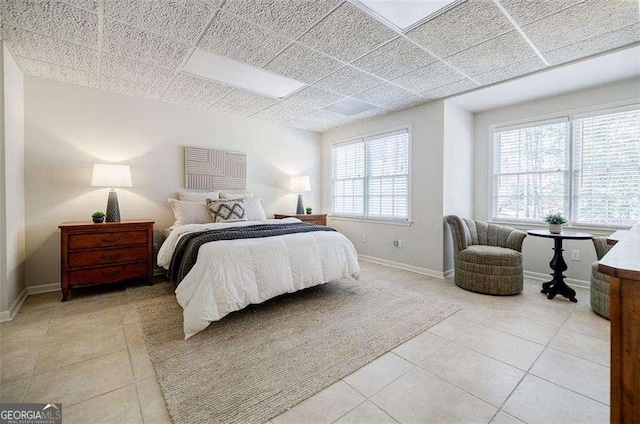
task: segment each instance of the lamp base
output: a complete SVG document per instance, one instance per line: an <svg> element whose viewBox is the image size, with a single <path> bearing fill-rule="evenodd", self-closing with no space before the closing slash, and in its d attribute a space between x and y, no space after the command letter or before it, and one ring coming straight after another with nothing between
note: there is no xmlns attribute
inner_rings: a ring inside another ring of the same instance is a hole
<svg viewBox="0 0 640 424"><path fill-rule="evenodd" d="M296 214L300 215L304 213L303 198L302 194L299 194L298 197L297 205L297 209Z"/></svg>
<svg viewBox="0 0 640 424"><path fill-rule="evenodd" d="M107 206L106 211L106 222L120 222L120 217L119 204L116 191L112 189L109 193Z"/></svg>

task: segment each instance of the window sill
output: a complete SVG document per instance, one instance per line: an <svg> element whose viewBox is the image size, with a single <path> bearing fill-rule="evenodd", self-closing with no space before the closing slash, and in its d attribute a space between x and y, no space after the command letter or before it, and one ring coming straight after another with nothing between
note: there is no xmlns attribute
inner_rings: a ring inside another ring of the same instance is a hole
<svg viewBox="0 0 640 424"><path fill-rule="evenodd" d="M490 223L512 227L520 230L539 229L544 229L548 228L548 224L544 223L534 222L510 221L508 220L489 220L488 222ZM596 235L609 235L618 230L631 228L626 226L606 227L578 226L566 225L562 227L568 230L580 232L585 231L592 232Z"/></svg>
<svg viewBox="0 0 640 424"><path fill-rule="evenodd" d="M327 216L332 220L347 221L361 222L375 224L381 224L401 226L411 226L413 223L413 221L407 220L380 219L370 218L352 217L348 216L336 215L331 215L331 214Z"/></svg>

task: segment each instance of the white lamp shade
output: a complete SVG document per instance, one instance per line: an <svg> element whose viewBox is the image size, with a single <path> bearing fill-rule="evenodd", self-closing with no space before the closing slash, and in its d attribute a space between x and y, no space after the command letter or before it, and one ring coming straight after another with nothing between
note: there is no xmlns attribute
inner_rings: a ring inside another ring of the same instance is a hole
<svg viewBox="0 0 640 424"><path fill-rule="evenodd" d="M129 165L99 164L94 164L91 185L94 186L121 187L132 187L132 179Z"/></svg>
<svg viewBox="0 0 640 424"><path fill-rule="evenodd" d="M290 190L298 193L311 191L310 178L309 176L293 176L290 180Z"/></svg>

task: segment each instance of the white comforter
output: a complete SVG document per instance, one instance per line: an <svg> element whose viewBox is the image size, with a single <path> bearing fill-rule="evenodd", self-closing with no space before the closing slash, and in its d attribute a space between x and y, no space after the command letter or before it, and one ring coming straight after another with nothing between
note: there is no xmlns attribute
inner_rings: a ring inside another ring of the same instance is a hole
<svg viewBox="0 0 640 424"><path fill-rule="evenodd" d="M200 248L196 264L182 281L176 290L177 300L183 308L185 339L208 327L210 322L218 320L230 313L241 309L250 304L261 303L276 296L352 276L356 278L360 275L355 247L345 236L337 232L311 232L272 237L210 242ZM268 223L275 225L300 221L294 218L282 220L270 220L259 222L245 222L185 225L172 230L159 252L158 264L167 269L179 239L185 233L198 231Z"/></svg>

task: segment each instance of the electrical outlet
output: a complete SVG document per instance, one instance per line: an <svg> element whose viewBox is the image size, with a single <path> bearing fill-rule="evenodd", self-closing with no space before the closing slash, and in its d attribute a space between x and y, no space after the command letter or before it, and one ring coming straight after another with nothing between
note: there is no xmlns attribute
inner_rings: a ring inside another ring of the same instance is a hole
<svg viewBox="0 0 640 424"><path fill-rule="evenodd" d="M571 260L574 261L580 261L580 251L578 250L571 250Z"/></svg>
<svg viewBox="0 0 640 424"><path fill-rule="evenodd" d="M367 236L366 234L362 234L362 243L367 243Z"/></svg>
<svg viewBox="0 0 640 424"><path fill-rule="evenodd" d="M403 240L399 239L397 239L393 241L393 246L398 248L402 248L403 246Z"/></svg>

